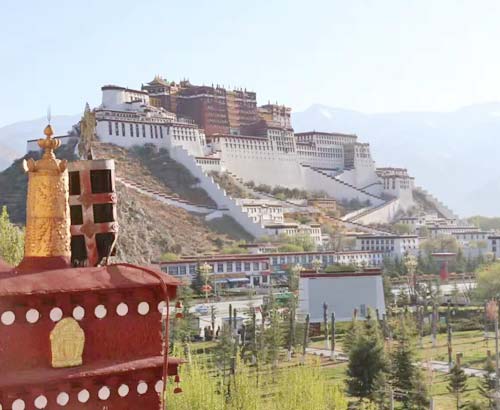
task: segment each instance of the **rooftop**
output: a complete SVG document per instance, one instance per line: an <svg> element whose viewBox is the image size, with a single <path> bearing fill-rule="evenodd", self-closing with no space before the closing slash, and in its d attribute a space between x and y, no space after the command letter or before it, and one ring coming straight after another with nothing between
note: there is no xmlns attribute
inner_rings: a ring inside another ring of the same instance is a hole
<svg viewBox="0 0 500 410"><path fill-rule="evenodd" d="M129 264L116 264L102 267L70 268L45 270L33 273L18 274L8 266L2 269L0 265L0 296L7 296L36 295L58 293L69 293L110 290L129 289L140 287L157 286L160 282L153 274L160 275L167 286L179 286L181 282L159 270L152 268L145 268ZM171 296L175 298L175 290Z"/></svg>

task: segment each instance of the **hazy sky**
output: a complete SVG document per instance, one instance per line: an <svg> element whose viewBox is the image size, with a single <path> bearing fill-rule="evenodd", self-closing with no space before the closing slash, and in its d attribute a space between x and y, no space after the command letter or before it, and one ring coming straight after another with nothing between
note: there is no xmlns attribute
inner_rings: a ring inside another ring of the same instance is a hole
<svg viewBox="0 0 500 410"><path fill-rule="evenodd" d="M92 106L100 103L100 86L111 83L135 88L159 74L176 81L186 76L194 83L217 83L254 89L260 103L277 100L301 111L314 103L369 112L381 112L411 110L452 110L463 105L500 99L500 0L374 0L276 1L128 0L110 1L0 0L0 61L1 95L0 126L17 121L43 116L49 103L54 115L79 113L87 100Z"/></svg>

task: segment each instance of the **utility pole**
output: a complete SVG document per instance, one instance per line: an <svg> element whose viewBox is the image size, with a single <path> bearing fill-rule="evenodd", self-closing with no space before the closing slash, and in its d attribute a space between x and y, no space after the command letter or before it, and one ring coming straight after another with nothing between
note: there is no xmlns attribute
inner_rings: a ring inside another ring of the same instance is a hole
<svg viewBox="0 0 500 410"><path fill-rule="evenodd" d="M305 326L303 343L303 347L302 364L306 363L305 362L306 351L308 342L309 334L309 329L310 317L308 313L306 316Z"/></svg>
<svg viewBox="0 0 500 410"><path fill-rule="evenodd" d="M216 320L215 311L215 306L213 305L211 305L211 319L212 335L212 339L215 340L215 318Z"/></svg>
<svg viewBox="0 0 500 410"><path fill-rule="evenodd" d="M451 309L450 302L448 299L447 310L447 315L446 319L447 329L447 339L448 359L449 367L451 370L452 364L452 338L451 317Z"/></svg>
<svg viewBox="0 0 500 410"><path fill-rule="evenodd" d="M253 343L252 350L252 363L256 365L257 359L257 331L256 326L257 328L256 319L256 312L254 307L252 310L252 332L253 330L252 339Z"/></svg>
<svg viewBox="0 0 500 410"><path fill-rule="evenodd" d="M335 314L333 311L331 314L331 359L334 360L335 350L335 343L336 331Z"/></svg>
<svg viewBox="0 0 500 410"><path fill-rule="evenodd" d="M325 301L323 304L323 320L324 324L325 340L325 349L329 349L328 326L328 305Z"/></svg>
<svg viewBox="0 0 500 410"><path fill-rule="evenodd" d="M290 300L291 304L289 311L289 315L290 315L289 319L290 325L289 333L288 348L288 360L290 361L292 357L292 351L295 344L295 334L296 330L295 321L296 312L295 295L292 295L292 297Z"/></svg>
<svg viewBox="0 0 500 410"><path fill-rule="evenodd" d="M496 375L495 386L495 400L498 408L500 408L500 390L499 351L499 318L498 303L496 300L492 300L487 303L486 308L486 315L489 319L494 321L495 335L495 371Z"/></svg>
<svg viewBox="0 0 500 410"><path fill-rule="evenodd" d="M432 346L434 349L437 345L437 324L439 317L438 309L436 303L433 303L432 318Z"/></svg>

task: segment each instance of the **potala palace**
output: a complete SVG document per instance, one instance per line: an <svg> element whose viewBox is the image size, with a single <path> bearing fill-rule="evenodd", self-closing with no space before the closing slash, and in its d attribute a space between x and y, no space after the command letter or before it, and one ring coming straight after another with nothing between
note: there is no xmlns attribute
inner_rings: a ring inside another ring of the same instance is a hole
<svg viewBox="0 0 500 410"><path fill-rule="evenodd" d="M264 184L324 193L337 201L358 200L367 206L347 216L346 223L368 224L392 222L397 215L415 206L414 191L418 190L445 217L454 219L453 213L433 197L414 185L414 180L404 168L377 168L370 152L370 144L360 141L356 135L314 131L294 133L291 122L291 108L276 104L257 106L256 93L240 89L228 90L220 86L195 86L188 81L170 82L158 76L137 90L111 85L102 86L102 104L93 110L96 118L96 136L99 141L125 147L148 144L167 149L171 157L183 165L200 181L200 185L217 204L218 211L227 213L237 220L243 228L256 237L281 231L307 229L314 235L314 226L287 225L282 219L282 212L279 219L262 222L262 218L249 216L257 207L228 196L209 175L212 171L229 173L242 183ZM28 150L32 149L33 142L28 142ZM274 205L268 203L267 212Z"/></svg>

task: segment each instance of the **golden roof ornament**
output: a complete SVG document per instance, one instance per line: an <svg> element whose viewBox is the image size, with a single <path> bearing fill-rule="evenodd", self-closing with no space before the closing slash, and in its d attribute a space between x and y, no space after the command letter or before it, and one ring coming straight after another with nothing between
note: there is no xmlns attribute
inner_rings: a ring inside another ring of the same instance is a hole
<svg viewBox="0 0 500 410"><path fill-rule="evenodd" d="M44 130L45 138L38 140L38 146L44 150L42 158L36 161L32 158L23 161L23 168L28 174L27 213L26 226L25 249L24 259L20 266L25 266L30 258L45 258L60 257L69 267L71 254L70 247L70 236L69 191L67 161L57 159L54 152L62 143L58 140L53 138L53 130L49 123Z"/></svg>

